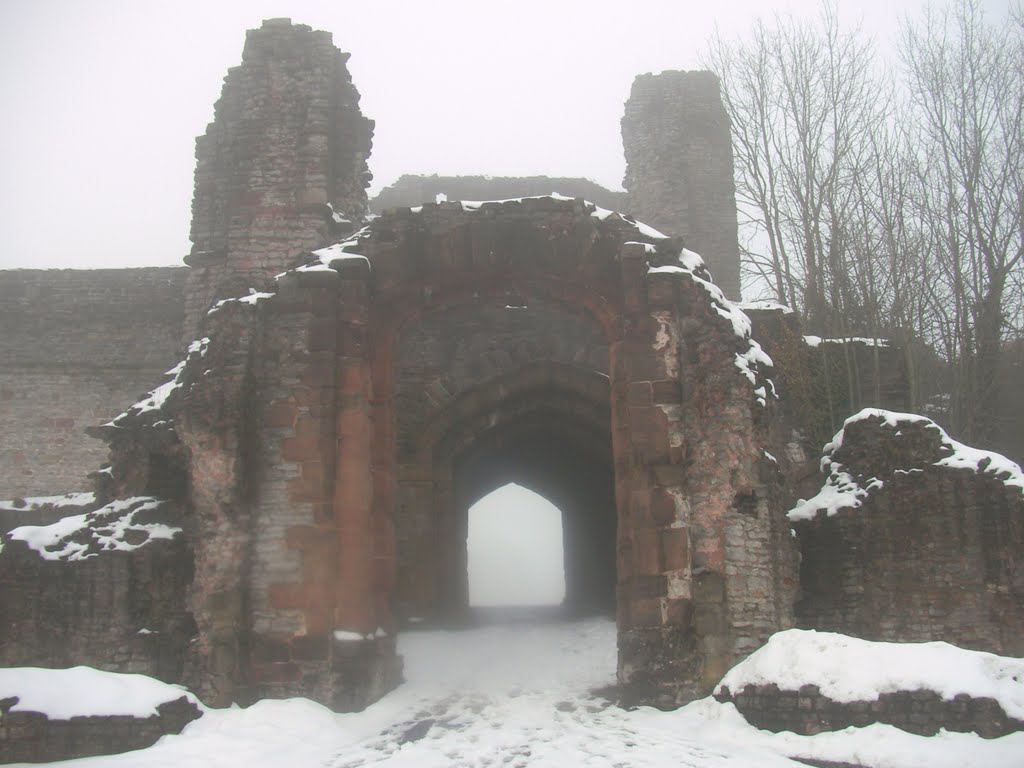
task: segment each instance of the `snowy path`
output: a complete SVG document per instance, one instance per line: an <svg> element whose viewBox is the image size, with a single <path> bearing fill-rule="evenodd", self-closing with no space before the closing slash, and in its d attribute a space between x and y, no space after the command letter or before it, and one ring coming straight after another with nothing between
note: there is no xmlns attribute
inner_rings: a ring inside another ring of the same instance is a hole
<svg viewBox="0 0 1024 768"><path fill-rule="evenodd" d="M404 633L400 641L408 682L361 714L337 715L307 700L265 701L247 709L209 710L180 736L166 737L151 749L115 756L56 763L65 768L278 768L445 768L545 766L564 768L795 768L801 765L783 757L781 753L814 756L821 760L857 762L877 768L1018 768L1024 764L1024 735L986 741L972 735L944 734L930 739L909 735L886 726L807 737L762 732L747 726L732 708L707 700L670 714L650 709L622 710L592 692L615 681L615 627L610 620L591 619L586 621L496 625L461 631L421 631Z"/></svg>

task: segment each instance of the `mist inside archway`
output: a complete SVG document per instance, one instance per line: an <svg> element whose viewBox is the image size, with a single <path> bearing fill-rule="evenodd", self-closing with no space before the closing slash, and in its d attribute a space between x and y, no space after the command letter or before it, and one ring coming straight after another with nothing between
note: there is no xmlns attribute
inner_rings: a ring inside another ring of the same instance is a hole
<svg viewBox="0 0 1024 768"><path fill-rule="evenodd" d="M521 486L511 483L494 490L469 508L467 549L470 605L476 607L507 606L543 606L561 604L565 597L564 554L562 528L562 516L560 510L545 498Z"/></svg>

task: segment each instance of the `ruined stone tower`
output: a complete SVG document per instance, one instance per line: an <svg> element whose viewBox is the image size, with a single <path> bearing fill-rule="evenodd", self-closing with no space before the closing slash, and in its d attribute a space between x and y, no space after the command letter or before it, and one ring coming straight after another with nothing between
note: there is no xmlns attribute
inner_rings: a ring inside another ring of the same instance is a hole
<svg viewBox="0 0 1024 768"><path fill-rule="evenodd" d="M629 210L664 233L683 236L687 247L702 255L717 284L730 299L740 299L739 257L733 161L728 117L721 100L718 78L711 72L666 71L657 75L647 74L635 78L622 121L622 134L627 169L623 184L629 196Z"/></svg>
<svg viewBox="0 0 1024 768"><path fill-rule="evenodd" d="M331 33L293 24L287 19L274 19L247 33L241 65L228 70L213 122L197 140L192 229L193 248L185 262L192 267L186 287L185 341L195 338L204 315L215 300L243 294L291 266L297 255L346 233L350 221L360 221L366 212L366 190L370 177L366 162L371 149L373 122L361 115L358 95L345 65L349 56L333 46Z"/></svg>

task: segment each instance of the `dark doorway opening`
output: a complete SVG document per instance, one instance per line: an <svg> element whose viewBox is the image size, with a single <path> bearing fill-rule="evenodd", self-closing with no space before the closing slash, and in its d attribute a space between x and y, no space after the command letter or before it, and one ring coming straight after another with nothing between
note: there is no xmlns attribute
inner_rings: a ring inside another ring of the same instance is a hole
<svg viewBox="0 0 1024 768"><path fill-rule="evenodd" d="M561 513L562 560L564 571L564 597L556 607L560 614L576 616L614 613L616 574L616 513L610 435L584 422L555 413L535 412L485 432L455 460L457 558L452 558L451 582L464 597L461 602L468 610L473 604L469 581L468 548L470 509L495 490L513 483L550 501ZM546 545L537 544L537 554L550 549L553 526L549 523L532 524L526 519L521 521L525 536L549 535Z"/></svg>

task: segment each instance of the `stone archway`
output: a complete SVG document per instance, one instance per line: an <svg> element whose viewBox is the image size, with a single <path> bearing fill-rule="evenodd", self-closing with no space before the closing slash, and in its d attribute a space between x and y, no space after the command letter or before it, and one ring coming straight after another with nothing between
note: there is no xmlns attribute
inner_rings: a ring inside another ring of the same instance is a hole
<svg viewBox="0 0 1024 768"><path fill-rule="evenodd" d="M398 544L398 602L400 610L422 615L460 616L467 608L466 553L467 512L470 506L492 490L511 481L529 488L555 503L562 510L568 608L580 612L614 609L616 511L607 377L592 370L551 362L536 362L469 390L434 416L420 436L414 464L404 465L398 481L401 515L395 527ZM403 505L415 506L423 514L413 515ZM414 529L419 535L405 539L405 529Z"/></svg>
<svg viewBox="0 0 1024 768"><path fill-rule="evenodd" d="M195 667L224 697L308 695L343 710L363 706L398 682L395 639L403 601L451 612L464 603L464 578L457 543L464 507L501 474L495 468L509 461L532 482L589 506L581 478L614 475L616 614L622 699L670 707L706 694L731 664L791 619L792 562L789 529L775 495L778 479L765 452L771 392L747 319L712 285L698 257L626 216L597 209L584 201L551 197L479 204L443 203L389 212L343 243L316 252L276 280L274 291L224 303L207 319L208 338L182 371L186 394L176 429L187 448L197 575L190 601L199 628ZM573 567L579 600L607 591L608 522L593 547L605 554ZM549 443L583 458L552 473L531 457ZM569 536L583 550L590 521Z"/></svg>

